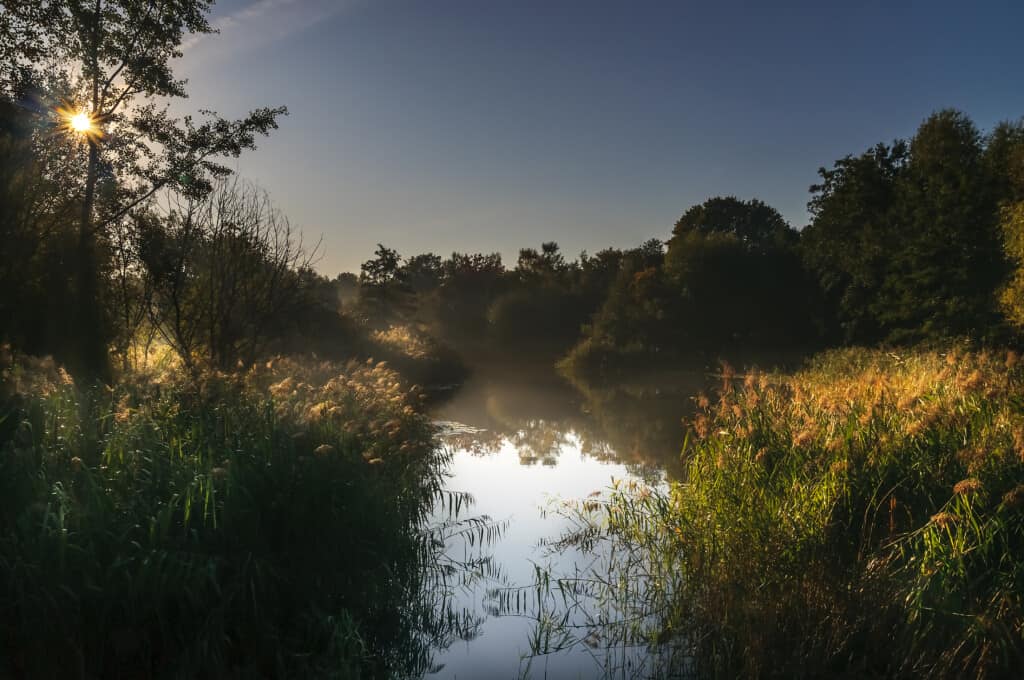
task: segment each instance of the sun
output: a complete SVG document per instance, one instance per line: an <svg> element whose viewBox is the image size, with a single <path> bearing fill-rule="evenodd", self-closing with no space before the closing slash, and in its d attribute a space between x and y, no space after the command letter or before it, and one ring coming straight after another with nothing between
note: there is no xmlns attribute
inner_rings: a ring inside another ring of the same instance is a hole
<svg viewBox="0 0 1024 680"><path fill-rule="evenodd" d="M84 134L90 132L93 127L92 119L86 112L80 112L73 115L69 118L69 125L73 131Z"/></svg>

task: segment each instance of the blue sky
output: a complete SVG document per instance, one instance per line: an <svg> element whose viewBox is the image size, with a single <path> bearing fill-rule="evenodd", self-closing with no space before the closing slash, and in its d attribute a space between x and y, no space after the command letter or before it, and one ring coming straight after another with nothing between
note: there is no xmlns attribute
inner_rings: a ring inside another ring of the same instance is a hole
<svg viewBox="0 0 1024 680"><path fill-rule="evenodd" d="M866 1L852 2L712 2L436 0L220 0L213 16L222 33L189 43L177 72L190 79L190 105L238 117L255 106L286 104L291 113L271 139L236 163L241 174L263 186L311 242L324 237L319 268L325 274L356 270L380 241L408 256L419 252L498 251L512 262L519 247L557 240L568 254L636 244L650 237L665 238L684 209L713 195L758 197L779 209L795 227L807 223L806 202L818 167L882 141L909 136L928 113L945 106L963 109L983 128L1024 115L1024 54L1018 33L1024 22L1024 2Z"/></svg>

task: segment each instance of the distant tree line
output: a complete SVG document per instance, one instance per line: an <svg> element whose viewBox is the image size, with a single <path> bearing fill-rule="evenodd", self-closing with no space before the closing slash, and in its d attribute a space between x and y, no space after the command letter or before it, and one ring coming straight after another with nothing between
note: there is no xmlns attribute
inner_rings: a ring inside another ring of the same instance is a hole
<svg viewBox="0 0 1024 680"><path fill-rule="evenodd" d="M684 211L668 239L568 258L554 241L523 249L511 267L496 253L419 254L407 258L382 244L357 274L343 273L331 280L314 271L316 247L308 248L264 192L234 177L210 158L236 155L273 127L282 110L259 110L243 121L214 120L206 125L174 120L140 105L102 140L70 134L53 110L76 90L60 73L36 67L32 50L14 67L4 70L0 104L0 267L0 340L29 352L53 355L86 378L109 376L111 357L125 367L144 359L156 340L170 347L189 368L228 368L278 352L313 351L338 358L354 351L369 333L395 325L416 326L464 352L528 352L570 357L595 368L628 356L683 357L746 348L770 350L844 344L898 344L966 336L985 341L1013 340L1024 321L1024 125L1005 122L983 135L964 113L944 109L926 119L911 140L881 144L820 169L821 182L811 187L811 223L798 231L761 200L717 196ZM15 34L14 11L0 30ZM182 91L180 83L162 84L171 95ZM145 91L126 90L126 97L147 96ZM140 77L170 77L146 70Z"/></svg>
<svg viewBox="0 0 1024 680"><path fill-rule="evenodd" d="M568 261L554 242L521 250L514 267L506 268L497 254L418 255L405 259L384 245L362 266L357 301L349 308L368 323L420 322L456 346L474 342L505 350L544 348L605 357L626 352L667 355L743 347L767 349L847 344L901 344L965 336L984 341L1010 340L1024 322L1024 125L1004 122L984 136L964 113L944 109L925 119L912 139L883 144L820 169L821 182L811 187L811 223L801 230L793 229L775 209L756 199L717 196L685 211L665 243L653 239L632 250L609 249Z"/></svg>

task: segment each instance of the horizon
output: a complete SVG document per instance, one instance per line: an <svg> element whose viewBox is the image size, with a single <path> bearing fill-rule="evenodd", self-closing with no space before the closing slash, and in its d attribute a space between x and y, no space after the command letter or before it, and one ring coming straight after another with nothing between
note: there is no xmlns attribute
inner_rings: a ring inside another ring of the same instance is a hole
<svg viewBox="0 0 1024 680"><path fill-rule="evenodd" d="M809 221L806 205L819 168L878 143L906 137L932 112L948 107L965 111L983 131L1024 114L1024 92L1013 86L1024 57L1014 46L1012 16L1024 19L1024 7L1006 2L985 3L989 11L957 12L952 2L818 9L803 1L780 8L729 6L664 7L656 3L621 5L566 2L554 8L535 3L477 5L471 2L359 1L231 0L215 4L212 19L221 34L189 38L177 70L190 81L191 98L179 106L211 108L231 117L261 105L288 105L281 128L235 165L240 175L264 188L310 243L324 237L317 269L326 275L357 271L379 242L407 256L424 252L498 252L512 264L520 248L556 240L567 255L667 238L676 220L689 207L717 194L760 199L774 207L798 230Z"/></svg>

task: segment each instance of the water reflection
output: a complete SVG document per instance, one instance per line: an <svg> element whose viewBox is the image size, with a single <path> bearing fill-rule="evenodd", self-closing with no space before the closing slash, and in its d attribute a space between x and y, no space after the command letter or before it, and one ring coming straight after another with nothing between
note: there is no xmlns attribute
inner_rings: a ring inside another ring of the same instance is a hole
<svg viewBox="0 0 1024 680"><path fill-rule="evenodd" d="M630 384L598 387L570 383L551 370L520 370L514 367L492 368L476 372L464 387L434 412L439 420L457 424L447 438L453 447L480 455L493 454L510 442L523 465L556 466L564 451L579 448L584 455L600 461L625 464L633 474L650 479L666 471L671 475L679 470L679 454L684 433L682 418L693 410L693 396L706 387L709 379L705 370L697 368Z"/></svg>
<svg viewBox="0 0 1024 680"><path fill-rule="evenodd" d="M480 615L473 636L438 653L432 678L517 677L575 678L632 677L651 666L657 654L634 641L611 650L583 608L575 608L572 620L550 621L551 607L509 607L512 597L526 605L526 593L535 592L545 574L584 574L607 558L602 545L553 550L549 540L572 531L571 515L558 510L577 499L599 499L616 480L641 481L660 486L680 469L679 454L684 434L681 418L693 409L693 396L705 386L705 371L697 370L635 384L598 388L571 385L551 371L527 371L517 367L493 367L476 373L462 389L434 411L452 455L449 489L473 496L472 513L502 525L501 535L489 547L491 576L450 592L453 607ZM447 548L458 560L464 547L453 544Z"/></svg>

